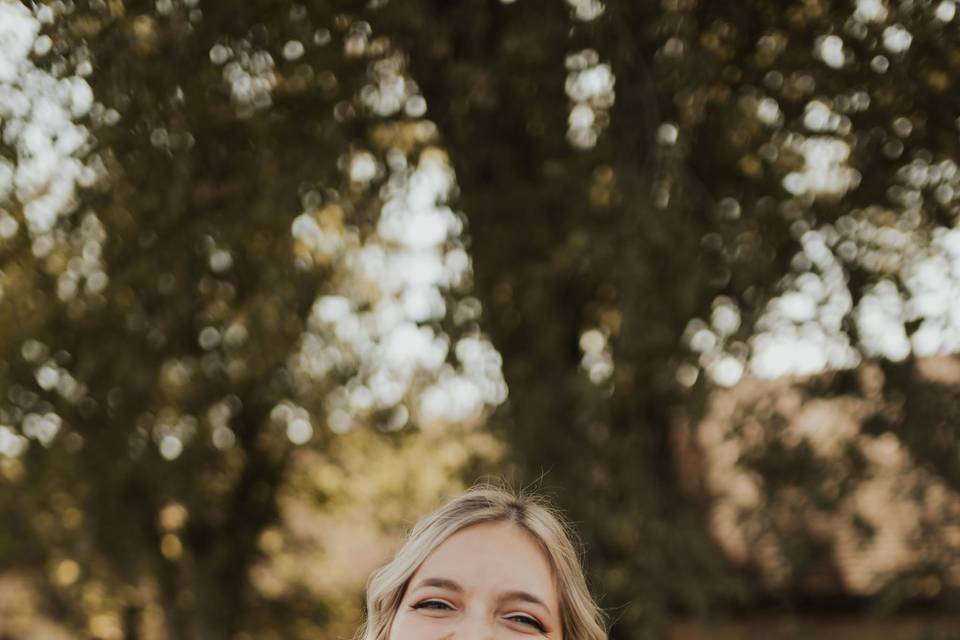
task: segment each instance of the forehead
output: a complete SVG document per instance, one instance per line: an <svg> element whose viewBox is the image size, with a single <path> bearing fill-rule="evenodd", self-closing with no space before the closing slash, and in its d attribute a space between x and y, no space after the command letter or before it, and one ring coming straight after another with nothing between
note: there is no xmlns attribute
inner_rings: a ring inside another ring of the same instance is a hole
<svg viewBox="0 0 960 640"><path fill-rule="evenodd" d="M414 575L411 584L428 577L441 577L456 581L468 592L526 591L542 599L556 612L557 595L552 571L547 557L532 534L512 523L506 522L476 524L465 528L450 536L429 555Z"/></svg>

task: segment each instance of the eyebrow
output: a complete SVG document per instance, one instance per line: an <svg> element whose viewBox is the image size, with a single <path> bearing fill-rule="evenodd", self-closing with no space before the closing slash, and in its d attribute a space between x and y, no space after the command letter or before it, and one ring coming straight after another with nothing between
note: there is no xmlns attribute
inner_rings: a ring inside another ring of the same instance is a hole
<svg viewBox="0 0 960 640"><path fill-rule="evenodd" d="M427 587L432 587L441 588L461 593L465 590L456 582L447 578L431 577L424 579L417 583L413 590L416 590ZM552 615L550 609L542 600L527 592L516 590L503 593L499 598L501 600L518 600L539 605Z"/></svg>
<svg viewBox="0 0 960 640"><path fill-rule="evenodd" d="M452 580L443 578L425 578L414 587L414 590L426 587L434 587L446 589L462 593L463 589L459 584Z"/></svg>

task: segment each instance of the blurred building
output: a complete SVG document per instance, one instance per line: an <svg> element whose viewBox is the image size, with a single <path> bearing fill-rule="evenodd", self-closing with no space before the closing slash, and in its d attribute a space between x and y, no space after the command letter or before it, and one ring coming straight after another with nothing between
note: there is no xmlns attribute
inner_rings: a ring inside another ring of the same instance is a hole
<svg viewBox="0 0 960 640"><path fill-rule="evenodd" d="M703 500L713 536L732 563L756 572L767 589L818 599L847 596L858 599L896 591L898 601L931 601L960 586L960 493L932 465L918 459L903 435L917 432L922 440L938 428L952 433L951 416L945 410L933 426L914 415L897 394L884 393L884 372L879 365L867 362L838 381L837 374L770 380L746 378L732 388L714 391L702 421L693 428L682 422L677 430L679 464L686 489ZM911 384L928 387L927 391L949 403L960 386L960 359L946 357L917 360L911 371Z"/></svg>

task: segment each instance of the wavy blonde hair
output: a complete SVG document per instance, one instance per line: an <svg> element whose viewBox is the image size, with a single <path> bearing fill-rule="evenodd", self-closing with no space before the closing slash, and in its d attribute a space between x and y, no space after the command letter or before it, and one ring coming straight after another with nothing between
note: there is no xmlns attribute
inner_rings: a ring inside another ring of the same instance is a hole
<svg viewBox="0 0 960 640"><path fill-rule="evenodd" d="M490 485L477 485L418 522L392 560L372 573L367 583L366 602L366 621L355 640L386 640L411 578L430 553L456 532L475 524L494 522L511 522L532 535L543 550L552 568L559 596L561 629L564 640L607 640L603 614L590 595L584 576L573 532L557 512L542 498L515 492Z"/></svg>

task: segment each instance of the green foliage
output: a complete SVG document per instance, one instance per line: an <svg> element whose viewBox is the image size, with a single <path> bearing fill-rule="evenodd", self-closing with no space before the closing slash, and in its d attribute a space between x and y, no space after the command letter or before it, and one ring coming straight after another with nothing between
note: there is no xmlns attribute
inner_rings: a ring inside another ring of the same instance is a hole
<svg viewBox="0 0 960 640"><path fill-rule="evenodd" d="M960 350L951 298L956 292L957 135L948 99L959 60L952 2L779 2L402 0L364 3L93 0L32 6L50 41L26 56L9 94L66 77L77 94L62 107L83 142L60 158L81 176L67 187L54 180L0 190L0 386L1 566L34 576L57 619L100 638L158 628L174 638L301 637L344 631L357 617L356 601L296 570L321 543L306 541L289 514L329 531L345 497L398 508L403 518L376 514L378 546L431 501L426 494L495 462L503 475L554 494L582 534L593 586L613 615L613 638L656 637L671 610L699 614L742 607L767 597L804 598L833 547L808 526L806 504L829 513L871 479L864 451L888 435L946 491L958 492L955 379L935 384L915 372L915 359ZM853 373L819 376L803 391L771 386L770 395L862 405L849 449L835 455L782 439L800 410L756 399L752 379L854 368L865 359L892 360L876 385ZM716 531L718 494L696 488L711 459L700 438L718 414L743 449L734 461L763 498L737 516L758 524L743 540L761 551L739 557ZM939 556L886 591L899 603L951 562ZM26 167L35 155L27 137L8 125L1 167ZM870 540L873 524L854 513L850 525ZM43 199L63 187L68 206ZM79 108L88 82L96 102ZM431 461L442 450L456 463ZM740 383L743 394L715 390ZM827 590L849 588L833 576Z"/></svg>

